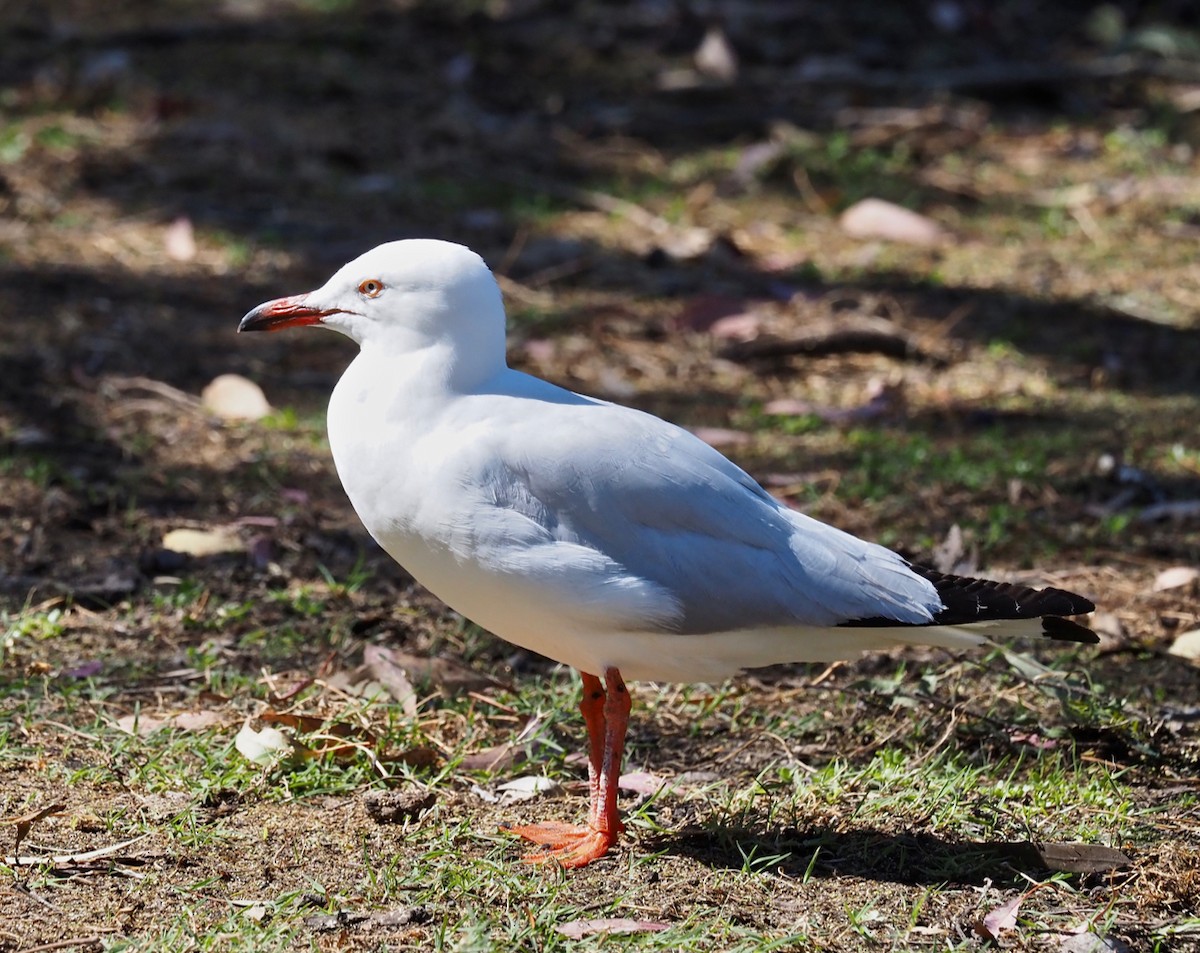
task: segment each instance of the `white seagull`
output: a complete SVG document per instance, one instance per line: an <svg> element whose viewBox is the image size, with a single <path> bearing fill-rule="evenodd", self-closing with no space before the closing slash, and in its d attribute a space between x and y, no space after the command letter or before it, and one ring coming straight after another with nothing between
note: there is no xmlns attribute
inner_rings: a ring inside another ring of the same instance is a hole
<svg viewBox="0 0 1200 953"><path fill-rule="evenodd" d="M526 859L580 867L606 854L623 828L616 799L630 702L623 678L678 682L720 680L745 669L785 662L828 661L909 643L959 649L984 644L988 635L1041 635L1060 641L1096 642L1092 631L1064 617L1093 611L1093 603L1073 593L944 575L788 508L763 490L752 477L691 433L643 412L574 393L507 367L505 314L498 285L482 258L463 246L435 240L403 240L381 245L343 266L317 291L262 303L243 317L239 332L318 324L350 336L361 348L333 390L328 411L329 440L338 473L355 510L374 539L421 584L458 612L500 637L581 671L582 711L590 742L590 812L586 826L549 823L511 829L545 848Z"/></svg>

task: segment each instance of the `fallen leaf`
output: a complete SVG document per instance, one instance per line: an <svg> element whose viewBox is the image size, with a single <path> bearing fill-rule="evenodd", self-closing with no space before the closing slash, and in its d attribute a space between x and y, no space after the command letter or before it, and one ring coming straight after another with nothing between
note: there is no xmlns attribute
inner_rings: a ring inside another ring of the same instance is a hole
<svg viewBox="0 0 1200 953"><path fill-rule="evenodd" d="M239 731L235 739L235 749L249 760L260 765L270 764L286 756L291 755L297 748L279 729L268 727L259 730L252 729L247 721Z"/></svg>
<svg viewBox="0 0 1200 953"><path fill-rule="evenodd" d="M759 178L763 178L778 165L780 160L786 157L787 151L783 142L772 140L757 142L745 147L740 154L731 175L733 180L744 187L749 185Z"/></svg>
<svg viewBox="0 0 1200 953"><path fill-rule="evenodd" d="M1159 592L1182 587L1190 584L1200 578L1200 569L1184 566L1177 566L1163 570L1157 574L1152 586L1152 591Z"/></svg>
<svg viewBox="0 0 1200 953"><path fill-rule="evenodd" d="M873 238L918 245L932 245L940 243L945 237L944 229L931 219L896 204L876 198L866 198L847 208L840 217L839 224L843 231L852 237L866 239Z"/></svg>
<svg viewBox="0 0 1200 953"><path fill-rule="evenodd" d="M762 318L757 314L746 312L722 317L713 322L709 329L709 333L714 337L725 340L750 341L758 337L762 326Z"/></svg>
<svg viewBox="0 0 1200 953"><path fill-rule="evenodd" d="M1119 651L1127 647L1131 641L1129 633L1125 625L1117 614L1103 610L1098 610L1092 615L1088 625L1100 639L1097 651L1103 654Z"/></svg>
<svg viewBox="0 0 1200 953"><path fill-rule="evenodd" d="M1200 659L1200 629L1194 629L1179 635L1168 649L1169 654L1195 661Z"/></svg>
<svg viewBox="0 0 1200 953"><path fill-rule="evenodd" d="M278 711L268 708L261 713L260 719L269 724L279 724L306 733L318 732L324 729L332 733L337 733L338 725L328 723L325 719L318 717ZM349 733L344 731L339 736L344 737Z"/></svg>
<svg viewBox="0 0 1200 953"><path fill-rule="evenodd" d="M667 780L646 772L635 772L622 775L618 781L618 788L644 796L652 796L671 785Z"/></svg>
<svg viewBox="0 0 1200 953"><path fill-rule="evenodd" d="M14 840L14 852L19 853L21 843L35 824L49 816L60 814L66 810L66 806L62 804L52 804L52 805L18 817L1 819L0 825L12 826L16 828Z"/></svg>
<svg viewBox="0 0 1200 953"><path fill-rule="evenodd" d="M367 729L344 722L332 722L319 717L267 709L258 716L266 724L279 724L313 736L304 751L306 757L332 757L345 759L357 756L361 751L373 749L377 742L376 736Z"/></svg>
<svg viewBox="0 0 1200 953"><path fill-rule="evenodd" d="M494 804L499 802L499 797L477 784L473 784L469 791L488 803Z"/></svg>
<svg viewBox="0 0 1200 953"><path fill-rule="evenodd" d="M203 709L180 712L168 718L166 723L183 731L201 731L221 725L225 719L216 711Z"/></svg>
<svg viewBox="0 0 1200 953"><path fill-rule="evenodd" d="M194 234L194 230L191 220L184 215L175 219L166 229L164 233L164 249L168 257L173 260L183 262L190 261L195 258L197 251Z"/></svg>
<svg viewBox="0 0 1200 953"><path fill-rule="evenodd" d="M379 755L376 760L385 765L397 765L401 764L413 767L431 767L438 763L440 756L436 750L428 746L417 746L394 754Z"/></svg>
<svg viewBox="0 0 1200 953"><path fill-rule="evenodd" d="M218 529L204 530L184 528L169 531L162 537L162 548L174 552L200 557L243 551L244 547L237 534L227 529Z"/></svg>
<svg viewBox="0 0 1200 953"><path fill-rule="evenodd" d="M141 713L124 715L116 720L116 727L128 734L143 737L149 736L163 726L163 720Z"/></svg>
<svg viewBox="0 0 1200 953"><path fill-rule="evenodd" d="M710 25L707 30L700 45L695 52L694 61L697 71L707 77L725 84L731 84L736 80L738 73L738 57L723 29L718 25Z"/></svg>
<svg viewBox="0 0 1200 953"><path fill-rule="evenodd" d="M670 924L661 922L638 920L627 918L601 918L576 920L557 925L554 928L556 932L571 939L580 939L584 937L603 933L628 934L646 932L657 932L669 929Z"/></svg>
<svg viewBox="0 0 1200 953"><path fill-rule="evenodd" d="M674 228L658 236L656 240L656 249L673 261L693 261L706 255L714 246L717 236L708 229L700 227L689 227L687 228Z"/></svg>
<svg viewBox="0 0 1200 953"><path fill-rule="evenodd" d="M411 718L416 716L418 709L418 701L416 692L403 666L397 662L389 650L368 644L364 649L364 665L367 670L386 690L393 699L400 704L406 716Z"/></svg>
<svg viewBox="0 0 1200 953"><path fill-rule="evenodd" d="M463 757L460 763L462 769L472 771L494 771L499 768L509 766L517 761L519 754L523 753L521 748L512 743L504 743L471 753Z"/></svg>
<svg viewBox="0 0 1200 953"><path fill-rule="evenodd" d="M1131 947L1119 939L1102 937L1084 928L1079 932L1064 935L1059 938L1058 949L1061 953L1130 953Z"/></svg>
<svg viewBox="0 0 1200 953"><path fill-rule="evenodd" d="M523 776L511 780L499 785L496 789L501 795L500 799L501 803L508 803L529 800L540 795L561 793L563 787L555 780L542 776Z"/></svg>
<svg viewBox="0 0 1200 953"><path fill-rule="evenodd" d="M499 681L452 660L440 657L421 656L379 646L368 646L364 651L364 660L368 666L382 666L384 662L401 669L411 684L440 690L443 695L454 697L485 688L501 686ZM382 682L377 669L373 674Z"/></svg>
<svg viewBox="0 0 1200 953"><path fill-rule="evenodd" d="M973 925L976 933L985 939L995 942L999 942L1001 935L1005 932L1015 929L1017 924L1017 912L1028 894L1022 893L993 909Z"/></svg>
<svg viewBox="0 0 1200 953"><path fill-rule="evenodd" d="M933 548L933 566L941 572L971 576L977 571L978 553L974 546L969 553L960 526L956 523L951 526L942 542Z"/></svg>
<svg viewBox="0 0 1200 953"><path fill-rule="evenodd" d="M272 409L261 388L255 383L240 375L234 374L222 374L206 385L201 394L201 400L205 409L223 419L230 420L258 420L270 414Z"/></svg>

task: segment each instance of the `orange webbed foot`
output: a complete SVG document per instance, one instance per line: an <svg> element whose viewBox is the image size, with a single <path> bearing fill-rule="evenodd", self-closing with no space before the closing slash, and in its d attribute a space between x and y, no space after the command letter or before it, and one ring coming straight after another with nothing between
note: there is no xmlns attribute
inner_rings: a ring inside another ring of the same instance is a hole
<svg viewBox="0 0 1200 953"><path fill-rule="evenodd" d="M506 828L507 831L546 848L548 850L525 855L522 862L533 864L555 863L565 868L577 868L585 866L605 855L616 841L617 835L588 826L574 825L562 822L545 822L537 824Z"/></svg>

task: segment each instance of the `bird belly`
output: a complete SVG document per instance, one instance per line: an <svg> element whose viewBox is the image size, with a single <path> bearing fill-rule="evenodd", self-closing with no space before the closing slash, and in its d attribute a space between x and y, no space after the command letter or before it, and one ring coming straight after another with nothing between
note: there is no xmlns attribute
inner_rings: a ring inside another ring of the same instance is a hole
<svg viewBox="0 0 1200 953"><path fill-rule="evenodd" d="M823 662L855 657L866 651L892 649L905 644L922 644L964 649L986 641L982 632L956 627L870 627L860 628L805 626L750 628L701 634L682 634L658 628L635 628L620 622L607 624L593 612L553 593L529 579L493 573L468 560L459 560L451 551L429 547L416 540L380 539L381 545L422 585L458 613L502 639L584 672L600 675L608 668L618 668L626 679L666 682L716 682L745 670L788 662Z"/></svg>

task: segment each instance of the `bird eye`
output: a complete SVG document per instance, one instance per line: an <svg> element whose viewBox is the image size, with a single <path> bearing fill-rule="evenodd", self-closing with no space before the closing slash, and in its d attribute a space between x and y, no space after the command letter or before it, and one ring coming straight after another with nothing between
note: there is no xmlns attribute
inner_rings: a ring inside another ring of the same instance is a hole
<svg viewBox="0 0 1200 953"><path fill-rule="evenodd" d="M369 298L374 298L378 296L384 288L383 283L377 279L366 279L359 284L358 288L358 292L362 295Z"/></svg>

